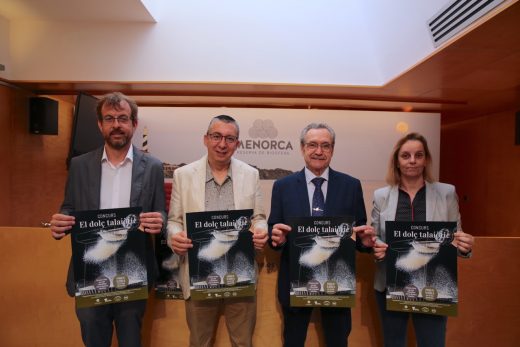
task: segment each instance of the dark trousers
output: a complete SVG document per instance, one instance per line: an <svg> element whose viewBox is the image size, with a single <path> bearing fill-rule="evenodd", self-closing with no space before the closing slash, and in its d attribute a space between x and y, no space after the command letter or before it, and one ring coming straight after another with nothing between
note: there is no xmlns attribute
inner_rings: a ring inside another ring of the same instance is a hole
<svg viewBox="0 0 520 347"><path fill-rule="evenodd" d="M351 329L351 313L349 308L320 308L322 327L327 347L343 347L348 346L348 339ZM306 339L307 331L313 308L301 307L290 307L282 306L284 318L284 330L283 334L284 340L284 347L303 347Z"/></svg>
<svg viewBox="0 0 520 347"><path fill-rule="evenodd" d="M376 290L375 293L383 329L384 347L405 347L406 344L408 319L411 317L415 332L418 347L444 347L447 321L448 317L417 313L411 313L392 311L386 310L386 297L385 293Z"/></svg>
<svg viewBox="0 0 520 347"><path fill-rule="evenodd" d="M115 325L119 347L141 347L141 326L146 307L146 300L138 300L129 302L112 304L94 307L76 309L76 313L80 323L81 329L82 339L86 347L110 347L112 342L113 326Z"/></svg>

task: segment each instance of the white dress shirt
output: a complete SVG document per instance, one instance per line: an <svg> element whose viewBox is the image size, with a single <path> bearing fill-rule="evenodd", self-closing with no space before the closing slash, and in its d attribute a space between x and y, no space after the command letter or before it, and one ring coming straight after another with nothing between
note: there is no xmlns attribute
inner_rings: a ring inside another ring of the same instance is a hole
<svg viewBox="0 0 520 347"><path fill-rule="evenodd" d="M124 160L117 165L113 165L107 158L106 150L104 148L101 163L101 175L100 208L103 209L130 207L130 201L133 159L133 146L130 147Z"/></svg>

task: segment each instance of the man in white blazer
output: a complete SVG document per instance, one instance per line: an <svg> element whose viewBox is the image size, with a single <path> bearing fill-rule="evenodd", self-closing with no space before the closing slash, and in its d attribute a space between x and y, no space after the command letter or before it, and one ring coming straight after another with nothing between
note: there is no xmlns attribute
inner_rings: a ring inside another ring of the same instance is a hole
<svg viewBox="0 0 520 347"><path fill-rule="evenodd" d="M174 171L174 180L167 227L169 245L180 258L180 276L186 307L186 317L190 332L190 346L204 347L212 346L220 311L224 314L232 346L252 346L252 337L256 320L256 298L239 298L205 301L195 301L190 299L190 291L188 261L188 250L193 246L186 233L185 221L186 213L193 212L241 209L253 209L252 227L254 247L258 250L263 249L267 240L267 226L265 213L263 209L258 170L243 162L232 157L239 145L239 126L231 116L221 115L213 118L204 137L204 143L207 148L207 155L196 161Z"/></svg>

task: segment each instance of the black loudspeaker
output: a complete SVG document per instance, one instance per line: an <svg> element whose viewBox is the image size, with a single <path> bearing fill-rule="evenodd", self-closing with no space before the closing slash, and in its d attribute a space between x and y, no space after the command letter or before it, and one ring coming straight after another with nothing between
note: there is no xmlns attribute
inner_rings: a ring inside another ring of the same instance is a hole
<svg viewBox="0 0 520 347"><path fill-rule="evenodd" d="M519 110L516 114L515 125L515 145L520 145L520 112Z"/></svg>
<svg viewBox="0 0 520 347"><path fill-rule="evenodd" d="M35 134L54 135L58 135L58 101L43 97L31 97L29 101L29 129L30 133Z"/></svg>

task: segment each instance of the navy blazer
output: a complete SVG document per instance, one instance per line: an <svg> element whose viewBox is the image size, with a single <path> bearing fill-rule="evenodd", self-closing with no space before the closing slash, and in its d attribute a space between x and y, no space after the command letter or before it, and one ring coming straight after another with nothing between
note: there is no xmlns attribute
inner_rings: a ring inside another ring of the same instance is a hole
<svg viewBox="0 0 520 347"><path fill-rule="evenodd" d="M65 196L60 211L61 213L68 214L73 211L94 210L99 209L100 203L101 171L101 162L103 151L103 146L95 150L76 157L72 159L65 190ZM160 212L163 216L163 221L166 226L165 200L163 168L160 160L133 147L133 158L130 203L131 207L142 207L142 212ZM158 272L153 249L153 241L151 235L147 233L147 262L148 280L149 286L153 283ZM75 287L71 261L66 285L68 294L74 297Z"/></svg>
<svg viewBox="0 0 520 347"><path fill-rule="evenodd" d="M288 224L288 219L292 217L302 217L311 216L307 185L304 170L298 172L276 181L273 186L270 215L268 221L270 236L273 225L279 223ZM353 216L357 226L366 224L367 220L361 184L359 180L346 174L335 171L329 168L329 177L325 207L325 216ZM289 247L284 245L278 248L282 250L278 279L278 298L282 306L289 306L290 277L289 272ZM357 239L357 249L361 251L366 250ZM287 235L289 243L293 239L290 231ZM269 244L273 246L270 239Z"/></svg>

